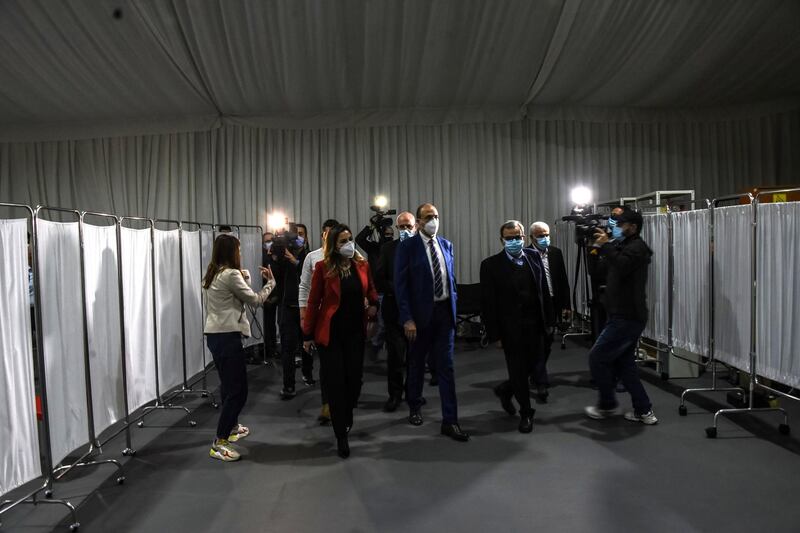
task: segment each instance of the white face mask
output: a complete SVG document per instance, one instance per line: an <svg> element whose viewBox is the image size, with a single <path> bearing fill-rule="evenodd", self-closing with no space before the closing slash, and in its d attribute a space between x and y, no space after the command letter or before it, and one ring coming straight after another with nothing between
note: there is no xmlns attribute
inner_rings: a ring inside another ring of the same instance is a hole
<svg viewBox="0 0 800 533"><path fill-rule="evenodd" d="M353 241L349 241L342 245L339 249L339 253L344 257L349 259L355 256L355 244Z"/></svg>
<svg viewBox="0 0 800 533"><path fill-rule="evenodd" d="M439 219L430 219L424 226L426 233L431 236L435 236L437 234L439 227Z"/></svg>

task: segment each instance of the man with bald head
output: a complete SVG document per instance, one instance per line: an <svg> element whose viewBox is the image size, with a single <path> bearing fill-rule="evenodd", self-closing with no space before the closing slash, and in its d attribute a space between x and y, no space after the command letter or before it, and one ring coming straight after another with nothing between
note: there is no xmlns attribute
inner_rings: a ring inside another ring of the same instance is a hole
<svg viewBox="0 0 800 533"><path fill-rule="evenodd" d="M416 220L414 214L406 211L396 216L396 228L398 232L399 238L383 245L375 276L375 286L379 293L383 294L381 312L385 326L385 342L387 353L387 376L388 398L383 407L385 412L394 412L402 401L404 394L406 370L406 359L408 344L403 328L399 321L399 314L395 292L394 274L395 256L399 244L416 234Z"/></svg>
<svg viewBox="0 0 800 533"><path fill-rule="evenodd" d="M461 430L458 422L453 363L453 355L456 319L456 283L454 271L453 246L449 241L439 236L439 212L434 205L427 203L418 207L416 215L418 234L405 240L398 245L395 257L394 279L399 318L409 343L408 362L407 401L410 411L408 422L416 427L423 424L421 409L426 357L429 353L436 369L441 400L442 418L441 433L455 440L464 442L469 440L469 435Z"/></svg>

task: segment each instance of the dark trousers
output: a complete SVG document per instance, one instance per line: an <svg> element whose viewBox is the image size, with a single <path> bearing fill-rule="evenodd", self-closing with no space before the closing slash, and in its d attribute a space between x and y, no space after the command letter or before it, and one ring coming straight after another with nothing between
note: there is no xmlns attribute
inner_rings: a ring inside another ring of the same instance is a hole
<svg viewBox="0 0 800 533"><path fill-rule="evenodd" d="M600 300L602 296L602 293L596 293L596 298L591 307L591 337L593 342L597 340L606 324L608 318L604 304Z"/></svg>
<svg viewBox="0 0 800 533"><path fill-rule="evenodd" d="M498 390L501 395L513 395L520 406L520 412L522 416L531 415L533 411L530 401L530 393L528 385L528 378L539 363L542 358L542 351L543 335L534 324L530 324L507 328L513 331L503 336L502 343L507 366L509 379L500 384Z"/></svg>
<svg viewBox="0 0 800 533"><path fill-rule="evenodd" d="M296 355L300 353L302 357L302 372L304 376L311 376L313 373L313 357L302 349L301 340L302 336L300 321L299 307L289 306L282 305L280 309L279 320L281 340L281 355L283 371L283 384L284 388L295 388L295 365L294 360Z"/></svg>
<svg viewBox="0 0 800 533"><path fill-rule="evenodd" d="M599 390L598 408L603 409L614 409L618 404L615 393L615 385L618 378L631 396L635 413L641 415L651 411L651 402L638 376L638 368L635 361L635 346L645 326L643 322L612 316L608 320L590 352L589 359L592 376Z"/></svg>
<svg viewBox="0 0 800 533"><path fill-rule="evenodd" d="M408 346L403 327L395 322L385 322L385 341L387 353L387 379L388 393L389 397L394 398L398 400L402 399L405 388L405 378L407 370L406 361Z"/></svg>
<svg viewBox="0 0 800 533"><path fill-rule="evenodd" d="M226 333L206 334L207 345L212 354L213 360L220 377L220 388L221 404L216 436L220 439L227 439L238 422L238 417L245 404L248 394L246 363L241 334L237 332Z"/></svg>
<svg viewBox="0 0 800 533"><path fill-rule="evenodd" d="M421 409L426 357L429 353L435 365L441 399L442 420L444 424L454 424L458 422L453 362L453 357L455 326L452 314L451 305L449 301L435 302L430 322L424 327L417 326L417 336L414 342L410 344L408 354L407 399L410 410L415 411Z"/></svg>
<svg viewBox="0 0 800 533"><path fill-rule="evenodd" d="M547 370L547 364L551 352L552 344L554 340L554 333L550 332L538 337L542 340L542 347L539 356L536 357L531 375L531 381L535 386L549 388L549 378Z"/></svg>
<svg viewBox="0 0 800 533"><path fill-rule="evenodd" d="M264 319L264 339L266 354L268 356L272 356L275 352L277 344L277 324L276 322L278 306L274 303L266 303L263 305Z"/></svg>
<svg viewBox="0 0 800 533"><path fill-rule="evenodd" d="M364 335L358 331L344 332L332 330L329 344L325 346L317 346L320 358L321 377L324 382L331 415L331 421L336 437L345 437L348 427L353 425L353 410L356 406L360 395L363 381Z"/></svg>

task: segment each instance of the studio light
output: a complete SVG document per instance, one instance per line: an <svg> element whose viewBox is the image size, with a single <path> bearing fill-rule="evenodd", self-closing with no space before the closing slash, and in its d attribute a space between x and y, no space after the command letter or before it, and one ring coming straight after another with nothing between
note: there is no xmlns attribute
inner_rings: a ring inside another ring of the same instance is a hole
<svg viewBox="0 0 800 533"><path fill-rule="evenodd" d="M288 220L284 213L280 212L274 212L267 215L267 228L273 232L277 232L286 228Z"/></svg>
<svg viewBox="0 0 800 533"><path fill-rule="evenodd" d="M386 196L382 195L379 195L375 197L373 201L373 205L381 209L385 208L388 204L388 200Z"/></svg>
<svg viewBox="0 0 800 533"><path fill-rule="evenodd" d="M590 204L592 200L592 191L588 188L584 186L579 186L572 189L571 193L571 197L572 203L578 206L586 206Z"/></svg>

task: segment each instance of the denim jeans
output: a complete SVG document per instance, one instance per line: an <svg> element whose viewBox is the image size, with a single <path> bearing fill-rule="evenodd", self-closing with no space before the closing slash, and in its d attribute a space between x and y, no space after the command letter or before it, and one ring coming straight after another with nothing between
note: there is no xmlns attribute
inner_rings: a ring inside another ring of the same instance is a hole
<svg viewBox="0 0 800 533"><path fill-rule="evenodd" d="M634 409L638 416L650 411L652 406L649 398L638 376L638 368L635 361L635 350L638 339L645 327L645 323L616 316L609 316L605 326L590 351L589 358L591 372L599 390L598 409L612 409L618 406L615 390L617 378L623 384L631 396Z"/></svg>

